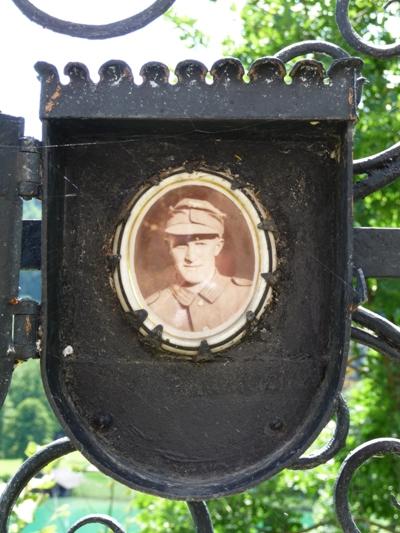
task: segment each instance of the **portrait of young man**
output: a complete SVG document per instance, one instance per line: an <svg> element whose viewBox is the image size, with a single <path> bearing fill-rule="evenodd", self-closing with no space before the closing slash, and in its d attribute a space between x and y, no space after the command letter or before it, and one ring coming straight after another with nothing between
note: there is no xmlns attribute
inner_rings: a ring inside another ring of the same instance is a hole
<svg viewBox="0 0 400 533"><path fill-rule="evenodd" d="M241 312L245 312L245 308L250 298L253 282L245 277L239 277L221 273L217 265L218 258L225 248L224 234L227 215L209 200L188 196L169 206L163 230L164 241L173 264L174 274L172 281L165 287L152 293L146 300L147 307L159 318L161 324L166 324L184 332L205 332L213 330L226 323Z"/></svg>

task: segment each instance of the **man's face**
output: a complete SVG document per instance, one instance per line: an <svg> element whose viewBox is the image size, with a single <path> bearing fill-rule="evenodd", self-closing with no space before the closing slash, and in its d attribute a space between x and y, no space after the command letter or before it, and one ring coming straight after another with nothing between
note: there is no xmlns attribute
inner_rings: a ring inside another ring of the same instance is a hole
<svg viewBox="0 0 400 533"><path fill-rule="evenodd" d="M169 237L170 250L177 270L187 284L192 285L200 284L212 276L215 270L215 259L222 250L224 242L222 238L217 235L178 235Z"/></svg>

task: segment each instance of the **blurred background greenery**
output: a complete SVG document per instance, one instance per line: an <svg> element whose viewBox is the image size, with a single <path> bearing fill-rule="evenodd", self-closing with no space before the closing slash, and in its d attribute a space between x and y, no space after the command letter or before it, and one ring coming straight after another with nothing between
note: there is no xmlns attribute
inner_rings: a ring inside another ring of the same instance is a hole
<svg viewBox="0 0 400 533"><path fill-rule="evenodd" d="M264 532L282 533L314 531L328 533L339 533L333 507L333 488L341 463L350 450L370 439L378 437L398 437L400 425L400 370L398 365L371 350L351 344L348 371L344 391L351 412L351 427L346 447L335 459L311 471L285 471L243 494L220 499L209 503L216 533L229 532L249 533ZM13 531L40 532L66 531L77 511L83 516L82 501L89 502L89 510L98 509L92 501L98 499L102 512L114 511L129 532L158 533L169 531L184 533L194 530L185 504L135 493L102 476L82 459L64 459L71 470L83 472L84 481L68 493L72 500L66 508L61 504L67 500L52 500L52 506L44 502L46 492L27 493L19 502L32 501L29 512L18 512L14 518ZM316 39L331 41L349 50L335 24L335 0L247 0L240 14L243 23L241 36L232 35L224 43L226 55L239 57L247 68L255 58L274 54L282 48L297 41ZM31 361L17 366L9 394L0 415L0 478L5 481L32 448L31 443L44 444L61 434L60 426L50 410L42 388L37 361ZM399 91L400 71L398 59L380 60L360 55L364 62L363 74L367 79L354 138L355 158L363 157L385 149L398 140L400 128ZM351 486L352 509L363 532L400 532L399 512L391 503L391 493L400 497L400 460L395 457L386 457L370 461L359 470ZM398 181L354 205L355 226L397 227L399 223L400 190ZM357 0L351 3L350 14L357 32L379 44L390 43L392 38L384 24L399 11L394 4L385 12L381 1ZM370 279L368 307L395 322L400 322L400 280ZM182 17L173 11L167 15L189 48L195 44L208 45L207 28L199 27L195 19ZM21 281L23 294L39 295L37 274ZM25 218L40 218L40 204L28 201L25 206ZM331 423L319 438L314 447L318 447L328 439L333 429ZM98 526L88 526L81 531L105 531ZM317 59L329 64L326 57L317 55ZM40 514L47 505L43 518L35 520Z"/></svg>

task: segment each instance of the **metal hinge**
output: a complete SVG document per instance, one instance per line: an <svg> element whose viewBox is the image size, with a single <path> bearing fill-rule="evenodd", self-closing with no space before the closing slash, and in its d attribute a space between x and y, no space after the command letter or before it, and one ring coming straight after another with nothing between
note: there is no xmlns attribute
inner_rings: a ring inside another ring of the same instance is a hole
<svg viewBox="0 0 400 533"><path fill-rule="evenodd" d="M16 300L16 299L10 302L13 307L12 341L9 349L16 362L38 357L40 352L39 341L39 328L40 306L36 301L29 299Z"/></svg>
<svg viewBox="0 0 400 533"><path fill-rule="evenodd" d="M20 139L20 147L18 163L19 168L18 175L18 192L21 197L25 199L40 198L41 194L42 176L42 168L41 153L42 143L39 141L31 137L24 137Z"/></svg>

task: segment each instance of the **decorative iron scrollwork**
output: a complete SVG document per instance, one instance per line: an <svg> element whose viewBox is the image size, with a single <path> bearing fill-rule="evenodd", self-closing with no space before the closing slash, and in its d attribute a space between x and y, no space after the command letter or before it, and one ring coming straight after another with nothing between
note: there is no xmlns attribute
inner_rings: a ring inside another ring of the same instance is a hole
<svg viewBox="0 0 400 533"><path fill-rule="evenodd" d="M40 10L27 0L13 0L16 6L32 21L56 32L87 39L106 39L131 33L147 25L162 15L174 4L175 0L157 0L150 6L134 16L111 24L97 25L79 24L58 19ZM296 57L310 53L326 54L336 60L327 74L332 80L344 67L361 65L360 60L350 57L346 51L335 44L317 40L300 42L285 48L272 58L263 58L254 62L249 71L250 84L270 82L284 84L286 72L285 64ZM400 454L400 439L386 438L369 441L350 453L343 464L335 487L335 499L337 516L342 529L347 533L360 533L350 511L348 497L350 483L357 469L374 455ZM7 524L13 507L23 488L48 463L76 450L67 437L53 442L25 461L7 485L0 499L0 531L7 531ZM355 175L367 174L366 178L354 184L354 199L359 200L392 183L400 176L400 142L387 149L374 155L354 161L353 170ZM377 350L396 361L400 361L400 328L377 314L358 306L353 313L353 321L359 325L352 328L352 338L356 341ZM332 440L316 454L299 458L290 468L295 469L313 468L333 458L344 444L349 428L349 413L343 398L339 395L336 401L336 429ZM340 31L349 45L360 52L376 58L390 58L400 55L400 44L375 46L367 42L355 32L350 21L348 12L350 0L337 0L336 17ZM57 71L50 65L39 63L38 67L39 73L52 90L45 111L51 114L62 91L68 91L75 97L74 90L83 85L94 85L85 66L75 62L66 66L66 73L70 78L70 85L61 87ZM216 62L210 71L215 88L229 84L246 85L243 80L244 70L242 64L233 57ZM124 82L136 90L130 67L122 62L111 61L103 65L100 70L99 91L116 82ZM309 84L323 84L325 74L320 63L308 60L295 65L290 74L294 83ZM184 61L177 66L178 86L205 84L207 68L197 61ZM141 72L144 86L171 88L168 67L160 63L152 62L143 66ZM206 503L201 501L187 501L197 533L213 533L213 527ZM87 524L99 523L118 533L124 533L123 527L113 518L103 515L91 515L78 520L68 531L72 533ZM137 310L131 318L137 325L145 320L144 310ZM360 97L362 82L361 77L355 82L357 102ZM33 192L19 191L24 196L36 196L39 185L38 181ZM118 262L118 256L111 256L110 269L115 269ZM202 344L202 357L208 357L208 344ZM159 331L155 327L152 341L157 344ZM393 505L399 510L400 503L393 497ZM28 154L33 153L36 159L36 150L25 150ZM389 0L388 5L398 0ZM267 231L275 231L270 228L263 228Z"/></svg>
<svg viewBox="0 0 400 533"><path fill-rule="evenodd" d="M361 533L359 529L355 523L350 511L348 495L350 483L357 469L369 459L374 456L380 455L393 454L400 455L400 440L392 438L384 438L372 440L363 444L350 453L344 461L336 483L335 492L335 503L337 518L342 528L345 533Z"/></svg>
<svg viewBox="0 0 400 533"><path fill-rule="evenodd" d="M336 9L336 20L340 31L348 44L358 51L377 58L388 58L397 56L400 52L400 43L391 45L381 46L374 46L362 39L362 37L355 32L349 20L349 16L348 11L350 0L337 0ZM387 5L393 2L389 2Z"/></svg>
<svg viewBox="0 0 400 533"><path fill-rule="evenodd" d="M359 200L388 185L395 181L400 175L400 143L396 143L391 147L374 155L354 161L353 166L353 170L355 175L366 173L368 177L354 184L354 199Z"/></svg>
<svg viewBox="0 0 400 533"><path fill-rule="evenodd" d="M74 447L68 438L64 437L57 440L42 448L32 456L25 461L9 481L0 498L0 531L5 533L8 529L8 522L14 506L19 496L30 480L39 473L42 469L53 461L75 451ZM206 503L201 501L196 502L188 501L187 503L196 529L196 533L213 533L213 528L211 519ZM93 523L103 524L116 533L125 533L125 531L119 523L113 518L106 515L99 514L86 516L74 523L68 531L68 533L73 533L85 525Z"/></svg>
<svg viewBox="0 0 400 533"><path fill-rule="evenodd" d="M166 12L173 4L176 0L156 0L152 5L133 16L116 22L102 25L92 25L75 23L59 19L48 14L39 9L27 0L12 0L22 13L32 21L55 32L65 34L74 37L90 39L106 39L125 35L136 31L146 26Z"/></svg>
<svg viewBox="0 0 400 533"><path fill-rule="evenodd" d="M400 362L400 328L385 318L363 307L359 307L353 314L353 320L368 330L362 329L358 327L353 327L351 333L352 337L355 341L370 347L380 352L394 360Z"/></svg>
<svg viewBox="0 0 400 533"><path fill-rule="evenodd" d="M68 531L68 533L75 533L79 529L84 526L90 524L101 524L105 526L110 530L115 533L125 533L125 531L118 521L106 515L88 515L74 523L72 527Z"/></svg>
<svg viewBox="0 0 400 533"><path fill-rule="evenodd" d="M336 401L335 412L336 410L336 425L334 434L332 438L323 448L308 456L303 456L290 466L290 469L295 470L302 470L314 468L330 460L342 449L345 444L349 429L350 418L349 417L349 411L346 403L341 394L339 395Z"/></svg>
<svg viewBox="0 0 400 533"><path fill-rule="evenodd" d="M281 50L275 57L285 63L299 56L311 53L318 53L327 55L335 59L349 58L350 56L346 51L334 43L318 40L306 40L289 46Z"/></svg>

